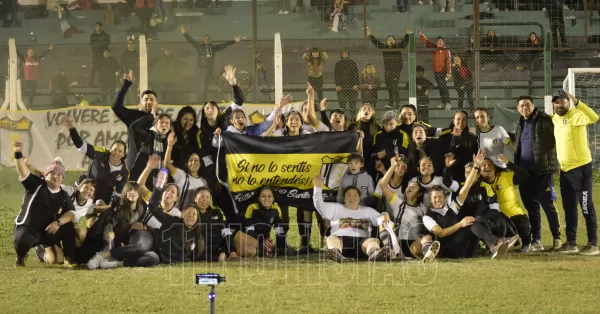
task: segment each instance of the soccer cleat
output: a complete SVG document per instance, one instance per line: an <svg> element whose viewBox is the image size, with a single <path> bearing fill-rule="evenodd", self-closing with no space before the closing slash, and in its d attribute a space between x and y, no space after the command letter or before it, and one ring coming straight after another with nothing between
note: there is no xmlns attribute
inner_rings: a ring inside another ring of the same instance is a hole
<svg viewBox="0 0 600 314"><path fill-rule="evenodd" d="M15 262L15 267L25 267L25 262L27 259L27 255L28 257L27 253L25 256L21 258L19 257L18 256Z"/></svg>
<svg viewBox="0 0 600 314"><path fill-rule="evenodd" d="M562 244L560 239L554 239L553 243L554 245L553 244L553 249L551 249L555 251L559 249L561 249L559 248L563 245Z"/></svg>
<svg viewBox="0 0 600 314"><path fill-rule="evenodd" d="M600 255L600 251L597 246L593 245L592 246L589 242L579 253L581 255L587 256L591 256Z"/></svg>
<svg viewBox="0 0 600 314"><path fill-rule="evenodd" d="M384 247L379 249L374 252L369 256L368 260L373 262L378 261L387 261L391 259L392 255L392 253L388 245Z"/></svg>
<svg viewBox="0 0 600 314"><path fill-rule="evenodd" d="M435 258L439 252L440 248L440 244L438 241L434 241L430 246L425 255L423 259L424 264L425 263L429 263L434 261L436 259Z"/></svg>
<svg viewBox="0 0 600 314"><path fill-rule="evenodd" d="M100 264L104 259L101 254L101 252L97 252L88 262L87 265L89 269L95 269L99 268Z"/></svg>
<svg viewBox="0 0 600 314"><path fill-rule="evenodd" d="M508 245L506 241L504 241L501 239L499 239L495 245L490 248L490 250L492 254L492 259L499 257L500 257L506 253L508 249Z"/></svg>
<svg viewBox="0 0 600 314"><path fill-rule="evenodd" d="M339 249L335 248L333 248L327 250L327 256L334 261L341 263L354 261L352 259L344 257Z"/></svg>
<svg viewBox="0 0 600 314"><path fill-rule="evenodd" d="M567 243L564 243L560 248L555 251L564 254L575 254L579 253L579 250L577 246L576 245L574 246Z"/></svg>
<svg viewBox="0 0 600 314"><path fill-rule="evenodd" d="M529 253L533 250L531 250L531 245L529 244L527 245L523 245L520 252L523 253Z"/></svg>
<svg viewBox="0 0 600 314"><path fill-rule="evenodd" d="M542 251L544 250L543 243L542 245L541 240L535 240L531 245L531 250L534 252L538 251Z"/></svg>
<svg viewBox="0 0 600 314"><path fill-rule="evenodd" d="M517 235L512 236L514 237L506 238L502 238L502 239L507 245L507 246L509 249L513 247L519 239L519 236Z"/></svg>
<svg viewBox="0 0 600 314"><path fill-rule="evenodd" d="M117 260L110 258L112 259L102 259L99 264L99 268L104 269L108 269L117 268L119 263Z"/></svg>

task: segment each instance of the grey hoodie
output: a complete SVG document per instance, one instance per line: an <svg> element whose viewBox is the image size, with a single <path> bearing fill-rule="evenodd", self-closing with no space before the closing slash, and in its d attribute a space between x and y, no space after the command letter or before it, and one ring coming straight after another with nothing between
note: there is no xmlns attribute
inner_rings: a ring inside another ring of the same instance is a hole
<svg viewBox="0 0 600 314"><path fill-rule="evenodd" d="M351 174L350 172L346 172L342 177L339 184L337 198L337 203L344 203L344 189L349 186L353 186L357 187L360 191L360 198L363 203L369 198L373 196L374 192L374 185L373 180L369 174L363 170L359 173L355 174Z"/></svg>

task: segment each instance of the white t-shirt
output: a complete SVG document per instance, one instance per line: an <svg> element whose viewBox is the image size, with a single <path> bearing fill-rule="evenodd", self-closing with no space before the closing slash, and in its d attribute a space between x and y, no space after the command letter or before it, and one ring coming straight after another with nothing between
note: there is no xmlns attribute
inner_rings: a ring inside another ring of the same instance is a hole
<svg viewBox="0 0 600 314"><path fill-rule="evenodd" d="M310 124L306 124L306 123L302 125L302 130L308 132L310 135L310 133L314 133L315 131L314 127Z"/></svg>
<svg viewBox="0 0 600 314"><path fill-rule="evenodd" d="M73 187L64 185L61 185L62 190L63 190L73 199L73 203L75 210L75 217L72 222L76 224L80 221L81 218L87 215L92 213L94 209L94 204L93 199L88 199L85 204L81 205L78 204L75 194L77 190Z"/></svg>
<svg viewBox="0 0 600 314"><path fill-rule="evenodd" d="M479 148L483 148L486 153L486 157L491 159L496 165L500 167L505 168L506 166L503 162L499 160L497 156L504 153L504 146L510 143L511 139L505 129L501 126L495 125L490 131L486 132L479 132Z"/></svg>
<svg viewBox="0 0 600 314"><path fill-rule="evenodd" d="M157 218L152 215L151 217L146 224L149 229L159 229L162 225L162 224ZM175 217L181 217L181 212L175 207L173 207L169 212L165 212L165 213Z"/></svg>
<svg viewBox="0 0 600 314"><path fill-rule="evenodd" d="M421 234L422 224L422 218L427 214L427 207L421 203L416 206L411 206L406 203L402 213L400 212L400 208L403 202L403 197L396 195L388 203L393 212L389 212L391 219L396 223L401 213L401 219L399 225L397 225L398 229L398 238L401 240L418 240Z"/></svg>
<svg viewBox="0 0 600 314"><path fill-rule="evenodd" d="M191 203L194 203L195 195L195 191L199 188L208 186L207 181L201 177L195 178L190 175L181 169L177 168L175 174L172 175L175 185L177 185L180 191L180 196L179 201L180 207L186 206Z"/></svg>
<svg viewBox="0 0 600 314"><path fill-rule="evenodd" d="M315 186L313 198L314 206L324 219L330 220L331 232L331 236L337 236L360 237L367 238L371 237L371 232L372 226L377 226L380 215L377 211L369 207L359 206L357 210L348 209L344 205L332 202L323 202L322 188Z"/></svg>
<svg viewBox="0 0 600 314"><path fill-rule="evenodd" d="M317 127L313 127L314 132L332 132L333 130L322 122L319 122L319 125Z"/></svg>
<svg viewBox="0 0 600 314"><path fill-rule="evenodd" d="M454 201L449 204L451 205L446 205L441 209L435 209L431 208L430 210L437 213L442 214L440 215L445 216L448 211L451 210L455 213L454 214L458 215L458 209L457 205ZM431 217L427 215L423 216L423 224L427 230L431 231L432 233L432 229L436 226L438 226L438 223Z"/></svg>
<svg viewBox="0 0 600 314"><path fill-rule="evenodd" d="M381 179L380 179L376 186L375 190L373 195L379 199L383 199L384 198L384 194L382 189L380 185ZM400 199L404 199L404 195L402 191L402 184L396 188L388 184L388 186ZM392 213L391 208L392 210L391 204L391 200L386 200L386 212L390 214Z"/></svg>
<svg viewBox="0 0 600 314"><path fill-rule="evenodd" d="M453 180L450 187L445 186L443 183L443 176L434 176L431 182L426 184L421 181L421 176L411 178L410 182L417 182L423 189L423 204L427 207L431 206L430 192L434 186L440 186L451 192L456 192L460 189L460 184L456 181ZM447 203L451 203L452 199L451 198L451 193L448 193Z"/></svg>

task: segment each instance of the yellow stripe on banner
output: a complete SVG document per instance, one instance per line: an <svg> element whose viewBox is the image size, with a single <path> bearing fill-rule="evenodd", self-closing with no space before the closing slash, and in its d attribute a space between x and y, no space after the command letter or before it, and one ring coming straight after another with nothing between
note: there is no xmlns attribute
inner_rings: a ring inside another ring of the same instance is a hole
<svg viewBox="0 0 600 314"><path fill-rule="evenodd" d="M263 186L282 187L288 187L309 190L313 188L313 177L320 173L325 179L323 190L330 190L337 189L340 180L347 168L346 164L349 153L329 154L325 153L305 154L227 154L226 159L228 171L228 179L232 193L254 190Z"/></svg>

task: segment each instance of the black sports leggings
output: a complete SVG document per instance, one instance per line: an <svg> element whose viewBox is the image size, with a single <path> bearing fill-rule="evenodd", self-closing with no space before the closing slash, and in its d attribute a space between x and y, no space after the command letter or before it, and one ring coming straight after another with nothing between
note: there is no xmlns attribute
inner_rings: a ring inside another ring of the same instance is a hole
<svg viewBox="0 0 600 314"><path fill-rule="evenodd" d="M146 230L131 230L130 235L129 244L115 248L110 251L112 257L115 259L124 261L124 265L133 267L138 266L156 266L160 261L158 254L155 251L154 241L151 233Z"/></svg>

